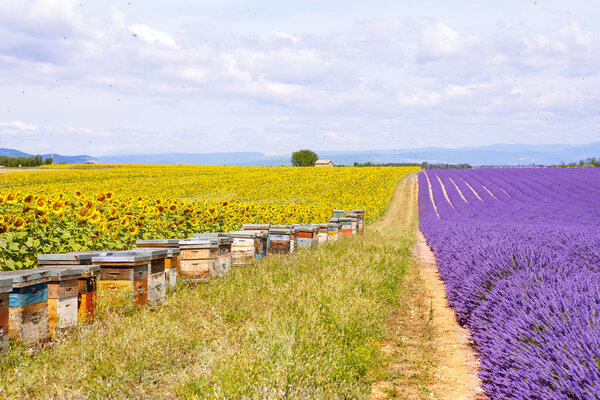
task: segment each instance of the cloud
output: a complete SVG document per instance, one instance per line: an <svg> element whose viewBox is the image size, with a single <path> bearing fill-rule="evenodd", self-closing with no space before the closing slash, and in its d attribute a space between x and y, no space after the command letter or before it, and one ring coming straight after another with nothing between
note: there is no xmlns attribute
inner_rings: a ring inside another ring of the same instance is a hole
<svg viewBox="0 0 600 400"><path fill-rule="evenodd" d="M134 24L129 27L130 32L135 36L140 38L146 42L150 44L156 44L177 50L179 47L175 41L172 36L165 32L160 31L143 24Z"/></svg>

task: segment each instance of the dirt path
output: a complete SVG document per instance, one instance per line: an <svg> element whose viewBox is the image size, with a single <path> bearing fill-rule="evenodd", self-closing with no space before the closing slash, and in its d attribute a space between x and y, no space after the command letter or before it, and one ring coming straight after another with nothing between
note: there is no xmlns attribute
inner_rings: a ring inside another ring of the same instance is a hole
<svg viewBox="0 0 600 400"><path fill-rule="evenodd" d="M417 235L413 252L415 263L412 269L408 272L403 289L403 295L406 306L391 315L387 323L388 340L382 345L382 349L387 358L387 379L378 380L373 385L371 399L423 399L427 398L455 400L466 400L482 398L481 383L477 377L479 365L477 358L469 343L467 331L458 325L453 311L448 305L445 295L445 288L437 272L435 257L418 228L417 175L413 175L400 182L395 191L394 197L386 214L378 223L371 226L383 233L398 230L404 235Z"/></svg>

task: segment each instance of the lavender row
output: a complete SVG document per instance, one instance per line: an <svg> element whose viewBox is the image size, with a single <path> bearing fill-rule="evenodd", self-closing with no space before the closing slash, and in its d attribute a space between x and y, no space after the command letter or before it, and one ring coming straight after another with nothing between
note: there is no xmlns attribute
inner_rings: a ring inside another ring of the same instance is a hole
<svg viewBox="0 0 600 400"><path fill-rule="evenodd" d="M440 274L445 283L449 303L455 309L459 322L468 328L481 360L481 376L486 394L495 399L600 399L600 229L600 171L593 169L503 169L499 170L428 171L419 175L420 227L436 256Z"/></svg>

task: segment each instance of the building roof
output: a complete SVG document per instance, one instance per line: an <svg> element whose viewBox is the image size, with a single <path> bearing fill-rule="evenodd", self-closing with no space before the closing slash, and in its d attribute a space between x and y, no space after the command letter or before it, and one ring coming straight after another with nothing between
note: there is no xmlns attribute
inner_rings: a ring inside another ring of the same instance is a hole
<svg viewBox="0 0 600 400"><path fill-rule="evenodd" d="M315 164L323 164L334 163L331 160L317 160Z"/></svg>

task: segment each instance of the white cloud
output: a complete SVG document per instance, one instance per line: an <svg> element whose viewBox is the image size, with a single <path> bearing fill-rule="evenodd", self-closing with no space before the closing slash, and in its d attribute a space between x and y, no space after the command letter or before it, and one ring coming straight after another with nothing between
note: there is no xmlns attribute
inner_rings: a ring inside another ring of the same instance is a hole
<svg viewBox="0 0 600 400"><path fill-rule="evenodd" d="M141 38L141 39L150 44L155 44L177 50L179 47L175 41L172 36L165 32L160 31L143 24L134 24L129 27L129 31L137 37Z"/></svg>

